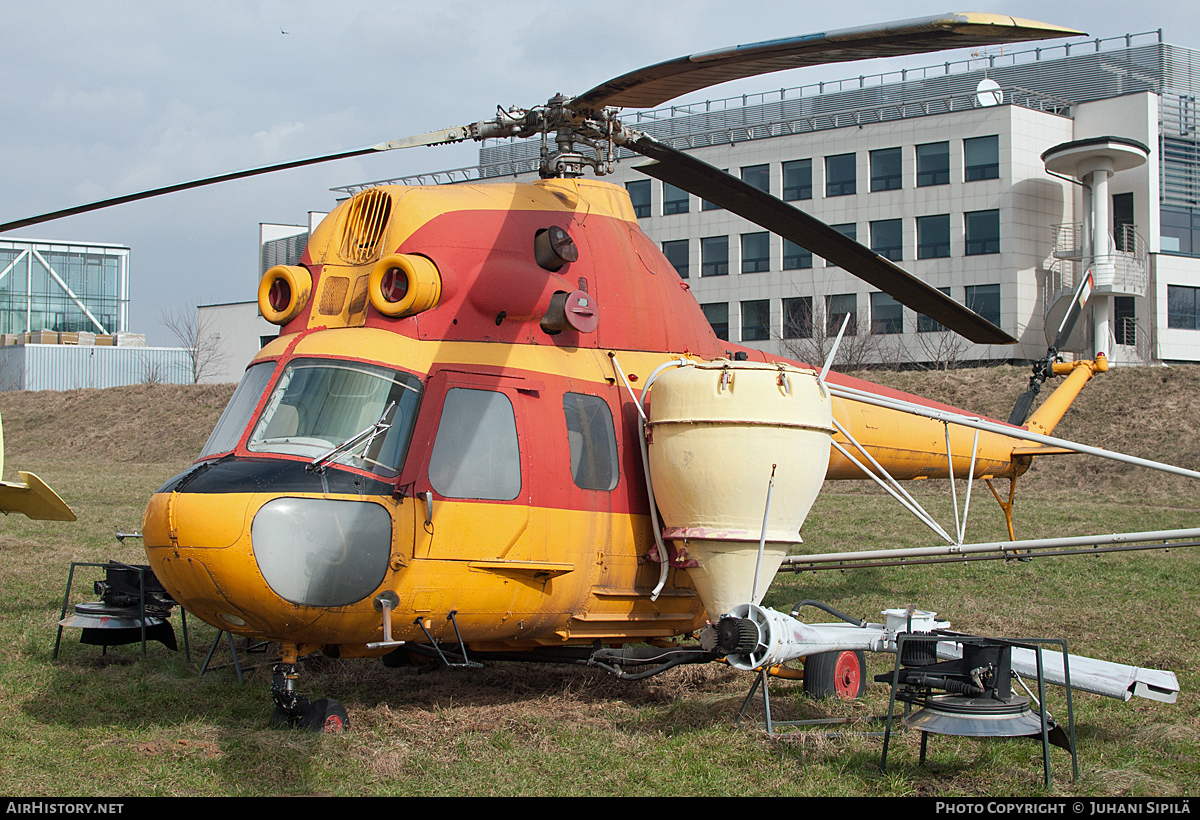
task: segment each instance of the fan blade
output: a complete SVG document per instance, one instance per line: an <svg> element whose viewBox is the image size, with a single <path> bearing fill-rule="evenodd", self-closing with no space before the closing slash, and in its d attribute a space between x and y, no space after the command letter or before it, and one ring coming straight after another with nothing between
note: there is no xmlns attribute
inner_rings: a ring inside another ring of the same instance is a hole
<svg viewBox="0 0 1200 820"><path fill-rule="evenodd" d="M156 188L81 205L1 224L0 233L113 206L171 193L268 173L402 148L458 142L471 137L471 126L449 128L362 148L253 168Z"/></svg>
<svg viewBox="0 0 1200 820"><path fill-rule="evenodd" d="M581 111L594 111L607 106L647 108L657 106L684 94L725 82L798 67L913 54L955 48L1081 35L1080 31L991 13L960 13L905 20L874 26L858 27L737 46L685 56L627 73L593 88L573 100L572 107Z"/></svg>
<svg viewBox="0 0 1200 820"><path fill-rule="evenodd" d="M717 168L641 133L630 132L623 146L650 158L652 162L636 165L637 170L699 196L813 252L893 297L898 302L932 319L978 344L1012 344L1018 341L995 325L861 244L847 237L820 220Z"/></svg>

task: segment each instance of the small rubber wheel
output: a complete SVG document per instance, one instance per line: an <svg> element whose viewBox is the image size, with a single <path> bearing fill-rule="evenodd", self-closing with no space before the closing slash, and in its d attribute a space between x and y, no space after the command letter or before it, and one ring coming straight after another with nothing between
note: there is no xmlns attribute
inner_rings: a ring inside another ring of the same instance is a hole
<svg viewBox="0 0 1200 820"><path fill-rule="evenodd" d="M846 700L854 699L864 694L866 685L865 659L862 651L845 650L813 654L807 657L804 664L804 693L817 698L834 697Z"/></svg>
<svg viewBox="0 0 1200 820"><path fill-rule="evenodd" d="M335 734L348 730L349 726L348 715L343 705L335 700L323 698L310 704L296 725L313 732Z"/></svg>
<svg viewBox="0 0 1200 820"><path fill-rule="evenodd" d="M268 722L268 727L272 729L286 729L306 726L307 717L312 711L313 705L304 696L300 696L295 699L298 713L290 712L277 704L273 710Z"/></svg>
<svg viewBox="0 0 1200 820"><path fill-rule="evenodd" d="M268 727L272 729L281 729L290 728L291 724L291 716L282 707L277 705L274 709L269 719Z"/></svg>

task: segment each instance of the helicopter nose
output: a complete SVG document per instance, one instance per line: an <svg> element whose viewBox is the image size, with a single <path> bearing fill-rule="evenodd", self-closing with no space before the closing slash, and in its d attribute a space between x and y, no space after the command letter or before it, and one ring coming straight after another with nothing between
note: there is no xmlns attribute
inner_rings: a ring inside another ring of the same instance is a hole
<svg viewBox="0 0 1200 820"><path fill-rule="evenodd" d="M255 515L250 529L253 554L265 581L278 596L292 603L312 607L333 607L346 606L362 599L378 588L387 572L392 540L392 519L385 507L371 502L281 496L263 504Z"/></svg>
<svg viewBox="0 0 1200 820"><path fill-rule="evenodd" d="M189 612L220 628L246 634L279 634L281 630L293 631L317 621L325 608L346 606L369 596L381 584L388 570L392 537L392 518L386 506L372 501L246 494L158 493L152 498L143 521L144 544L157 577Z"/></svg>

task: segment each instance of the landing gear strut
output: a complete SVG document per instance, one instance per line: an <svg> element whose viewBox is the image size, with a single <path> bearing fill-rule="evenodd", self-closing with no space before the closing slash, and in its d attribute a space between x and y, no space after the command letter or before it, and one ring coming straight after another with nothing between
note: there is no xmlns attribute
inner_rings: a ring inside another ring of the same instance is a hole
<svg viewBox="0 0 1200 820"><path fill-rule="evenodd" d="M336 700L323 698L311 703L306 697L296 694L293 688L298 675L295 650L289 651L285 648L281 661L273 667L271 693L276 705L269 720L269 728L297 728L315 732L338 733L349 730L349 719L344 706Z"/></svg>

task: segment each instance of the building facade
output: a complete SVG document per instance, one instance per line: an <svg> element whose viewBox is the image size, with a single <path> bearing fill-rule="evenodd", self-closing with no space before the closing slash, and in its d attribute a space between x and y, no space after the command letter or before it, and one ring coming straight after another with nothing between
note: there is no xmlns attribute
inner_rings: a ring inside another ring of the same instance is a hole
<svg viewBox="0 0 1200 820"><path fill-rule="evenodd" d="M129 299L129 247L108 244L0 239L0 333L11 334L44 330L60 332L87 332L105 335L127 331Z"/></svg>
<svg viewBox="0 0 1200 820"><path fill-rule="evenodd" d="M678 269L720 336L808 360L820 358L848 314L846 352L857 363L1027 361L1043 356L1071 293L1087 271L1097 279L1090 310L1069 347L1085 356L1104 351L1114 362L1200 361L1200 145L1195 102L1200 92L1200 52L1163 43L1161 31L988 54L919 68L628 114L623 121L760 187L834 226L990 319L1020 341L1016 346L971 345L838 268L757 226L636 171L640 156L623 155L609 180L627 187L643 228ZM1145 146L1146 162L1111 174L1105 195L1105 225L1095 227L1096 243L1090 245L1091 190L1079 179L1048 171L1041 155L1058 145L1109 136ZM485 144L478 167L389 180L405 184L535 176L540 140ZM367 185L334 189L349 195Z"/></svg>

